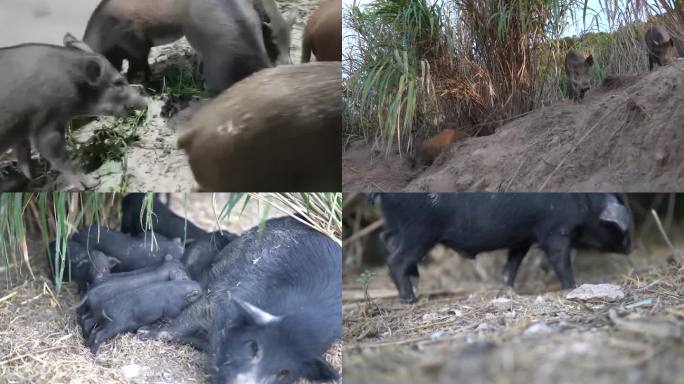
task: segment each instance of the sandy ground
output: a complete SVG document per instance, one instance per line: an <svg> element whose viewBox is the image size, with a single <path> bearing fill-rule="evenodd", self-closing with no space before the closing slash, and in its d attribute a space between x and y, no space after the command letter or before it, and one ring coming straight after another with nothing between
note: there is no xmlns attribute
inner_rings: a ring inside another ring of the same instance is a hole
<svg viewBox="0 0 684 384"><path fill-rule="evenodd" d="M505 257L499 252L484 254L473 261L459 257L452 251L439 247L432 251L426 264L420 266L419 302L413 305L400 304L385 267L370 269L363 278L359 273L346 273L344 277L344 362L346 383L473 383L541 384L554 383L684 383L684 370L681 363L684 353L684 266L668 264L671 252L653 237L652 244L641 244L631 256L633 270L623 256L584 252L574 255L574 268L578 283L619 283L625 294L624 299L611 303L603 301L578 302L567 299L540 251L534 250L523 262L514 290L504 287L499 276ZM675 246L682 252L684 239L679 239Z"/></svg>
<svg viewBox="0 0 684 384"><path fill-rule="evenodd" d="M491 136L471 138L451 145L436 159L434 164L420 173L411 169L406 162L396 161L396 155L379 161L376 154L362 144L355 143L344 152L343 191L395 190L418 191L620 191L628 192L675 191L684 189L684 133L681 122L684 118L684 110L680 107L684 98L681 91L684 86L684 59L679 59L673 65L659 68L651 73L606 79L601 87L589 91L583 104L578 105L564 99L551 106L534 111L502 126ZM387 161L393 168L390 175L381 176Z"/></svg>
<svg viewBox="0 0 684 384"><path fill-rule="evenodd" d="M150 108L145 122L137 131L141 139L128 147L123 162L107 162L91 174L100 180L97 191L146 191L167 192L190 191L197 187L184 153L176 148L178 134L184 124L204 101L191 102L188 110L168 118L160 116L159 112L164 102L158 98L147 97ZM67 0L0 0L0 22L3 26L3 34L0 38L0 47L26 42L41 42L61 44L63 35L68 31L79 37L83 35L89 16L100 0L75 1ZM320 0L276 0L282 13L296 6L298 10L298 16L292 31L291 42L291 57L294 63L300 63L302 34L307 19L318 7ZM167 60L187 60L192 52L186 41L182 38L179 42L154 48L149 60L153 71L159 73ZM112 120L103 118L82 128L75 135L77 141L85 141L90 133ZM37 189L53 189L53 181L41 180Z"/></svg>
<svg viewBox="0 0 684 384"><path fill-rule="evenodd" d="M75 284L69 283L58 296L54 290L54 285L45 278L43 271L47 266L41 251L40 255L32 257L34 270L40 272L36 281L28 280L8 288L3 281L0 290L0 383L202 383L207 382L205 355L187 346L157 341L142 341L132 334L120 335L103 344L97 356L93 356L83 344L75 314L68 308L78 301ZM192 194L188 199L187 218L206 230L216 230L216 216L227 200L226 195L216 194L214 203L212 194ZM258 224L264 212L263 204L253 200L243 212L240 205L221 223L221 227L236 233L241 233ZM328 359L341 373L342 351L341 343L329 350ZM185 211L183 195L171 195L170 207L177 213L183 215ZM275 217L284 215L275 209L270 209L266 217ZM35 244L32 248L39 249L39 245ZM216 205L216 213L211 205Z"/></svg>

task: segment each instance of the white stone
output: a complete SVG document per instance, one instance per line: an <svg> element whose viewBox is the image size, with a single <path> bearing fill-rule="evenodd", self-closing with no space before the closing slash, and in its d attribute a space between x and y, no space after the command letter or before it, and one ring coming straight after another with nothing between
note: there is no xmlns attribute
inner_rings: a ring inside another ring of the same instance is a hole
<svg viewBox="0 0 684 384"><path fill-rule="evenodd" d="M624 299L624 294L620 286L612 284L584 284L573 290L566 295L566 299L573 300L571 299L587 301L588 300L599 300L614 301Z"/></svg>

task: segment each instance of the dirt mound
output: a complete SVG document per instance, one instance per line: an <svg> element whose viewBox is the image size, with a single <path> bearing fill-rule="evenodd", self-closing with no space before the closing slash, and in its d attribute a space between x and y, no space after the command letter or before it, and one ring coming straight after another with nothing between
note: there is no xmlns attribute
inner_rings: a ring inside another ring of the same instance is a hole
<svg viewBox="0 0 684 384"><path fill-rule="evenodd" d="M601 86L588 92L585 102L580 105L567 100L536 110L501 127L493 135L467 139L452 145L436 159L435 163L404 186L407 191L629 191L635 192L677 190L684 189L684 131L684 109L680 108L684 99L684 60L680 59L670 66L658 68L651 73L607 78ZM344 183L344 190L365 190L359 184L372 169L358 171L352 183ZM399 165L404 176L411 177L411 170L405 165ZM379 189L389 189L379 179Z"/></svg>
<svg viewBox="0 0 684 384"><path fill-rule="evenodd" d="M567 100L531 113L500 128L494 135L472 139L453 145L437 159L436 164L410 183L406 189L415 191L442 190L593 191L626 191L681 190L684 185L684 131L682 127L684 112L680 107L684 98L684 61L680 60L674 64L641 76L611 77L600 88L590 91L582 106Z"/></svg>

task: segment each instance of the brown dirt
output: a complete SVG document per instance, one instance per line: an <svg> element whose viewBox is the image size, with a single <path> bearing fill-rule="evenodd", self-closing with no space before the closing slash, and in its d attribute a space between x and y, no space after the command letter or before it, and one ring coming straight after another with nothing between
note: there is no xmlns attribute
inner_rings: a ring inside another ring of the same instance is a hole
<svg viewBox="0 0 684 384"><path fill-rule="evenodd" d="M349 144L343 152L342 167L342 183L344 192L397 191L405 187L410 180L415 177L416 171L412 170L407 157L400 157L398 152L393 152L386 156L381 152L372 150L360 141L356 141Z"/></svg>
<svg viewBox="0 0 684 384"><path fill-rule="evenodd" d="M672 191L684 189L684 133L682 126L684 111L681 107L684 97L684 60L680 59L672 65L641 75L608 78L600 88L589 91L583 104L577 105L568 100L562 100L549 107L541 108L502 126L493 135L467 139L452 145L436 159L435 163L417 176L406 165L393 162L392 179L375 178L379 161L372 161L368 148L356 143L355 150L344 152L343 191L369 190L374 183L380 190L437 191L621 191L627 192Z"/></svg>
<svg viewBox="0 0 684 384"><path fill-rule="evenodd" d="M407 383L533 384L590 382L596 384L629 383L684 383L684 367L679 362L684 356L684 267L667 264L671 252L662 246L660 239L651 234L649 244L639 243L637 251L630 256L631 266L623 256L579 251L573 261L577 283L612 283L621 285L625 299L612 303L597 301L583 303L567 300L539 250L533 251L523 262L514 290L504 287L498 276L505 257L499 252L482 254L474 261L459 257L454 252L438 247L429 254L427 265L420 266L419 302L411 306L400 303L385 268L373 269L371 279L347 274L344 280L344 362L346 383L402 384ZM674 244L681 251L684 239L680 238Z"/></svg>
<svg viewBox="0 0 684 384"><path fill-rule="evenodd" d="M0 383L98 383L208 383L206 356L190 347L169 342L142 340L131 334L119 335L102 345L97 356L93 356L83 342L76 316L69 308L79 300L74 283L67 283L58 295L54 286L47 277L47 266L39 240L28 242L32 266L37 275L36 280L26 279L8 286L4 278L6 273L14 273L15 268L0 271ZM187 218L206 230L214 230L216 226L216 217L227 200L227 194L197 194L188 195ZM241 202L221 224L222 228L236 233L240 233L258 224L264 213L264 205L253 199L243 211ZM331 348L326 357L338 371L342 372L342 344L338 343ZM184 194L172 194L169 205L177 214L185 215ZM283 216L282 212L271 208L266 215L272 217ZM211 207L215 198L216 211Z"/></svg>

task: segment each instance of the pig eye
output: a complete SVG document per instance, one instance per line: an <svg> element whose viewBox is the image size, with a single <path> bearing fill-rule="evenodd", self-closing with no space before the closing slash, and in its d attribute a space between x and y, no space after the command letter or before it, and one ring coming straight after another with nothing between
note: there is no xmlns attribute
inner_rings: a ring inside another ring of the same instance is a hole
<svg viewBox="0 0 684 384"><path fill-rule="evenodd" d="M289 370L285 369L281 369L278 373L278 377L283 378L289 376L290 373Z"/></svg>
<svg viewBox="0 0 684 384"><path fill-rule="evenodd" d="M114 86L125 86L125 82L123 78L119 77L113 83Z"/></svg>
<svg viewBox="0 0 684 384"><path fill-rule="evenodd" d="M248 344L249 352L251 353L251 357L254 358L256 358L259 352L259 347L256 341L250 341L246 344Z"/></svg>

